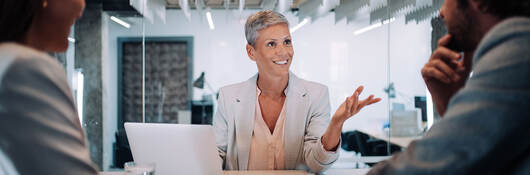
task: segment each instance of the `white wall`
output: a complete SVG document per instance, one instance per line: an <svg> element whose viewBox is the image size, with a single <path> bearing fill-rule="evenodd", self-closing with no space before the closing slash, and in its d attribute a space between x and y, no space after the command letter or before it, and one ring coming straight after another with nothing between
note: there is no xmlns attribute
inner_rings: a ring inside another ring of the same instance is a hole
<svg viewBox="0 0 530 175"><path fill-rule="evenodd" d="M335 25L333 12L299 29L292 35L295 54L291 70L301 78L322 83L329 87L332 110L334 111L346 97L352 93L357 86L365 85L365 95L372 93L379 97L383 97L383 101L365 109L345 124L344 130L353 130L358 122L367 118L382 117L386 118L388 114L388 101L383 90L386 86L389 77L395 84L397 91L413 98L414 95L425 95L425 87L419 71L430 55L431 28L429 23L412 24L404 25L404 18L399 18L392 23L357 36L353 36L353 31L366 23L348 24L344 20ZM244 11L241 17L237 11L213 10L212 14L216 30L210 30L204 16L200 17L194 10L191 21L187 21L180 10L167 10L166 24L157 21L153 24L146 23L146 36L194 36L194 67L193 77L197 78L202 71L206 72L206 79L213 87L217 88L246 80L257 72L256 66L247 56L245 50L244 23L247 16L255 11ZM108 59L105 63L103 73L105 78L104 85L107 89L107 108L111 109L108 116L114 121L111 129L106 131L115 131L117 115L117 59L117 37L136 37L141 36L142 24L140 18L127 18L133 26L128 29L108 20ZM298 23L298 18L289 12L286 16L293 27ZM204 92L199 89L194 89L194 100L199 100ZM390 44L390 78L387 73L388 44ZM396 101L407 101L402 98Z"/></svg>

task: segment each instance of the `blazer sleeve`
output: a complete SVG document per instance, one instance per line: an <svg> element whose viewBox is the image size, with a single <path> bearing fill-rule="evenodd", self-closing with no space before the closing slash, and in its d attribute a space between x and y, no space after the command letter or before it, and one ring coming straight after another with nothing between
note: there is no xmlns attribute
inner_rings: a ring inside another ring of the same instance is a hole
<svg viewBox="0 0 530 175"><path fill-rule="evenodd" d="M228 124L226 118L225 100L223 87L221 88L219 92L218 107L213 119L213 125L216 142L217 149L219 153L220 158L223 163L223 167L225 167L224 164L226 158L228 142Z"/></svg>
<svg viewBox="0 0 530 175"><path fill-rule="evenodd" d="M88 146L78 118L77 113L70 89L67 83L64 69L50 57L25 58L25 57L14 61L4 75L1 83L0 100L0 119L0 142L0 146L11 158L20 174L53 174L60 175L75 174L80 175L97 174L97 170L93 165L89 155Z"/></svg>
<svg viewBox="0 0 530 175"><path fill-rule="evenodd" d="M306 130L304 138L304 159L306 164L311 171L316 172L322 172L328 168L338 159L340 146L336 151L326 151L322 144L321 138L328 126L330 121L330 110L329 93L327 87L323 86L321 91L316 95L312 102L310 112L310 116L309 121L306 127ZM339 145L341 144L339 141Z"/></svg>

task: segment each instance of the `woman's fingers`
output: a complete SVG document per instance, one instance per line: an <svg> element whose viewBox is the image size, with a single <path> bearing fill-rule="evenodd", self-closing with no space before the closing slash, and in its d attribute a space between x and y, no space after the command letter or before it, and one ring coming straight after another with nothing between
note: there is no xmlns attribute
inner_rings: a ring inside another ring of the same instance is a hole
<svg viewBox="0 0 530 175"><path fill-rule="evenodd" d="M348 114L352 112L350 112L351 110L351 105L352 107L351 99L349 96L347 99L346 97L345 106L345 112Z"/></svg>
<svg viewBox="0 0 530 175"><path fill-rule="evenodd" d="M364 100L363 100L360 102L359 103L357 109L354 113L355 114L359 112L360 110L366 106L376 103L382 100L381 98L375 98L374 100L374 95L370 95L369 97Z"/></svg>
<svg viewBox="0 0 530 175"><path fill-rule="evenodd" d="M381 101L381 98L375 98L374 100L374 95L371 95L367 98L363 100L359 100L359 97L362 92L364 88L363 86L359 86L355 91L352 96L351 96L347 98L345 104L347 116L345 117L350 117L354 115L360 111L364 106L370 105L378 102Z"/></svg>
<svg viewBox="0 0 530 175"><path fill-rule="evenodd" d="M362 92L364 88L362 85L358 87L355 91L353 95L353 97L356 93L357 95L357 96L362 93Z"/></svg>
<svg viewBox="0 0 530 175"><path fill-rule="evenodd" d="M359 101L358 96L359 98L359 92L362 92L362 86L357 89L361 88L360 89L360 91L356 91L352 97L352 104L351 111L351 115L353 115L357 109Z"/></svg>
<svg viewBox="0 0 530 175"><path fill-rule="evenodd" d="M371 101L372 100L374 96L372 95L369 96L369 97L361 101L358 105L356 113L360 111L364 106L368 105L369 101L370 103Z"/></svg>
<svg viewBox="0 0 530 175"><path fill-rule="evenodd" d="M367 104L370 105L376 103L382 100L381 98L377 98L373 99L370 103Z"/></svg>

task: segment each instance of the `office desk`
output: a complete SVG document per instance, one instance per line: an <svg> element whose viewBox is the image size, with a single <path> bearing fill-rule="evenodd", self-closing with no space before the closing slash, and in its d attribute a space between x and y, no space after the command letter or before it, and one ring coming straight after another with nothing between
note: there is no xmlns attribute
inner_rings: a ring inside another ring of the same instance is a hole
<svg viewBox="0 0 530 175"><path fill-rule="evenodd" d="M362 119L357 120L355 129L357 129L356 130L371 136L375 138L387 141L389 140L388 132L387 134L382 128L383 124L387 121L387 119L381 118L364 118ZM415 136L413 137L390 137L390 143L392 143L404 148L406 147L413 141L422 137L420 136Z"/></svg>
<svg viewBox="0 0 530 175"><path fill-rule="evenodd" d="M314 175L313 173L309 173L305 171L295 170L288 170L284 171L223 171L223 175ZM325 175L364 175L370 170L368 169L330 169L323 173ZM125 172L100 172L100 175L125 175Z"/></svg>
<svg viewBox="0 0 530 175"><path fill-rule="evenodd" d="M313 173L309 173L305 171L289 170L285 170L287 171L223 171L223 175L313 175Z"/></svg>
<svg viewBox="0 0 530 175"><path fill-rule="evenodd" d="M305 171L299 171L292 170L288 171L223 171L223 175L314 175L311 173L309 173ZM100 175L126 175L126 173L124 172L100 172Z"/></svg>
<svg viewBox="0 0 530 175"><path fill-rule="evenodd" d="M364 175L371 169L329 169L322 174L326 175Z"/></svg>

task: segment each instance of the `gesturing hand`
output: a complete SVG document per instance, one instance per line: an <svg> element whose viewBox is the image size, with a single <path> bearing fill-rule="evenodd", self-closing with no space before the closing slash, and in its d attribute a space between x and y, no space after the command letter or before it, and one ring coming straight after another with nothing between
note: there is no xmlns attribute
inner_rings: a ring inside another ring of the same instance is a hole
<svg viewBox="0 0 530 175"><path fill-rule="evenodd" d="M381 98L375 98L374 100L374 95L371 95L367 98L363 100L359 101L359 96L362 92L364 88L362 87L364 86L359 86L356 90L353 95L347 98L346 99L339 107L335 113L333 118L339 121L343 122L359 112L362 108L368 105L370 105L378 102L381 101Z"/></svg>

